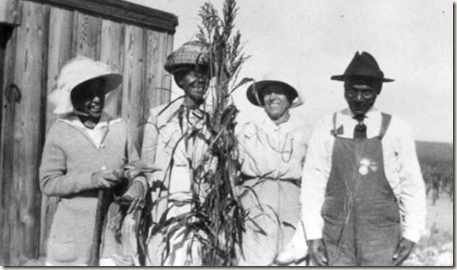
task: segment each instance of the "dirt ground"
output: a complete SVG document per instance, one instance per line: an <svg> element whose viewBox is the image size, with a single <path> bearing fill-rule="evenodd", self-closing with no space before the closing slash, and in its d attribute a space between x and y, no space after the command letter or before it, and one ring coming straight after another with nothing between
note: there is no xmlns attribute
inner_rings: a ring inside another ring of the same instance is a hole
<svg viewBox="0 0 457 270"><path fill-rule="evenodd" d="M447 195L442 194L436 204L437 205L432 205L432 201L429 199L427 203L427 221L426 225L427 231L425 235L423 236L410 257L404 264L406 266L454 266L453 239L453 224L454 220L453 201L451 201Z"/></svg>

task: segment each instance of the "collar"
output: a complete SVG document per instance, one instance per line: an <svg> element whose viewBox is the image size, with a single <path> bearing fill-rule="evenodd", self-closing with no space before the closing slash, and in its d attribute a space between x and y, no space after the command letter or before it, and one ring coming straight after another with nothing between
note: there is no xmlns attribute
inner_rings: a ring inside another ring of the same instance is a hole
<svg viewBox="0 0 457 270"><path fill-rule="evenodd" d="M262 119L260 123L261 123L261 127L263 127L266 129L276 131L282 130L286 132L287 132L298 125L295 125L296 120L294 116L291 113L289 118L286 122L280 123L282 124L277 125L265 114Z"/></svg>
<svg viewBox="0 0 457 270"><path fill-rule="evenodd" d="M70 113L70 114L63 118L61 118L58 120L69 124L76 127L87 129L80 120L78 116L74 113ZM94 129L99 129L115 123L120 121L121 119L122 118L114 119L113 121L112 117L107 114L103 112L101 117Z"/></svg>
<svg viewBox="0 0 457 270"><path fill-rule="evenodd" d="M175 103L170 104L159 112L159 115L164 114L169 116L166 118L168 123L169 122L178 119L178 117L180 113L184 113L189 110L183 105L183 103L184 102L180 103L175 102ZM204 103L197 108L191 109L189 112L189 117L200 120L204 118L205 118L206 112L208 111Z"/></svg>

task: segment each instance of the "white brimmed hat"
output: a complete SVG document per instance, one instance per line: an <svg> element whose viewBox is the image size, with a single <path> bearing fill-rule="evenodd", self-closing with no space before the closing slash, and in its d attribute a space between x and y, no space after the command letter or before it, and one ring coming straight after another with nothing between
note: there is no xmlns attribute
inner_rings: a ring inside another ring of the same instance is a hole
<svg viewBox="0 0 457 270"><path fill-rule="evenodd" d="M79 56L68 61L61 69L57 82L57 89L48 96L49 101L56 107L53 113L58 114L65 114L73 111L73 105L71 101L71 92L79 85L90 80L97 79L103 79L105 83L104 88L106 94L115 89L122 83L122 76L119 74L112 71L107 64L87 58L88 57Z"/></svg>
<svg viewBox="0 0 457 270"><path fill-rule="evenodd" d="M257 81L251 84L248 88L246 94L248 100L254 105L258 106L263 107L263 99L264 91L268 85L278 85L282 87L286 93L290 100L292 100L290 108L298 107L304 103L299 93L294 86L298 85L290 79L286 79L286 76L282 75L277 72L267 72L263 77L261 81Z"/></svg>

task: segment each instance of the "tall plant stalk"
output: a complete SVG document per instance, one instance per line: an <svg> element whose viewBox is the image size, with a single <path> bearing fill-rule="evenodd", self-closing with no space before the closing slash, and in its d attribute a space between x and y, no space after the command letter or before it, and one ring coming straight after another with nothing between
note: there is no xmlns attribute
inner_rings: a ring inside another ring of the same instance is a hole
<svg viewBox="0 0 457 270"><path fill-rule="evenodd" d="M242 243L242 233L244 229L244 223L246 216L238 198L235 188L236 179L238 174L237 170L236 139L234 134L235 120L237 109L229 103L230 95L239 85L233 89L229 88L235 85L238 73L242 65L247 58L242 52L240 31L234 32L234 24L238 9L235 0L225 0L223 8L223 17L219 17L217 12L211 4L207 3L201 8L200 15L202 21L197 38L208 45L210 57L211 73L214 77L215 97L213 104L213 112L208 125L212 129L213 139L212 155L218 158L218 163L216 171L208 176L209 191L202 205L209 218L209 226L213 232L209 238L209 245L204 248L204 265L235 265ZM240 84L246 83L250 79L243 79Z"/></svg>
<svg viewBox="0 0 457 270"><path fill-rule="evenodd" d="M234 132L236 124L235 120L238 110L231 102L231 95L234 90L252 80L247 78L237 82L238 73L247 58L242 51L240 31L234 32L234 24L238 9L235 0L225 0L221 17L211 3L205 3L201 8L199 15L201 19L197 39L207 45L210 59L210 74L213 79L211 86L214 93L211 110L206 116L206 129L194 127L181 138L187 147L189 141L204 137L209 133L208 148L199 164L189 159L192 197L190 201L191 208L189 212L168 218L165 213L159 222L157 229L164 229L167 233L167 238L172 239L174 234L183 234L190 237L201 246L203 265L208 266L227 266L236 265L237 257L241 253L242 236L246 214L237 196L236 185L239 167L237 163L237 142ZM170 239L167 244L167 252L170 248ZM173 170L173 159L169 167ZM166 252L165 256L170 255Z"/></svg>

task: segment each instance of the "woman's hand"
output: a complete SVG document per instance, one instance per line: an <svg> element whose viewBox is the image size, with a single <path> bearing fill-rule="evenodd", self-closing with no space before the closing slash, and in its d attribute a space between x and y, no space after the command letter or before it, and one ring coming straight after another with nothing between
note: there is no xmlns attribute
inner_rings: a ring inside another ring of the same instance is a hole
<svg viewBox="0 0 457 270"><path fill-rule="evenodd" d="M99 189L109 189L114 187L120 184L122 181L120 172L115 170L102 169L102 170L93 173L91 179L92 184L94 188Z"/></svg>
<svg viewBox="0 0 457 270"><path fill-rule="evenodd" d="M296 226L295 232L290 242L286 246L283 251L280 252L275 259L275 264L282 266L282 265L286 265L297 264L304 260L308 253L308 248L304 232L304 229L301 221L299 221Z"/></svg>

